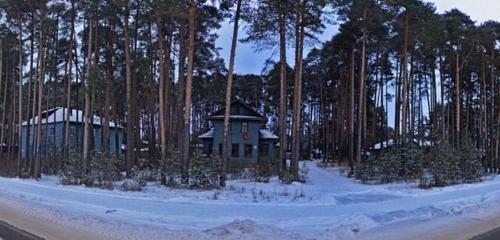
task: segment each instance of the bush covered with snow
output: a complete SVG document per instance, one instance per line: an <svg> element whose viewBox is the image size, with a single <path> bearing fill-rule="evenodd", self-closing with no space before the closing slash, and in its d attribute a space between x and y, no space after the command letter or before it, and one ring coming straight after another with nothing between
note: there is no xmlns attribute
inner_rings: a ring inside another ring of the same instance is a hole
<svg viewBox="0 0 500 240"><path fill-rule="evenodd" d="M395 145L375 156L371 157L364 161L360 169L360 175L363 182L387 183L397 181L402 181L414 179L418 179L420 175L422 166L421 158L423 153L421 148L412 143L401 144Z"/></svg>
<svg viewBox="0 0 500 240"><path fill-rule="evenodd" d="M210 189L217 188L219 185L221 166L221 162L219 158L212 156L204 156L198 152L194 152L190 164L190 187L193 188L206 189Z"/></svg>
<svg viewBox="0 0 500 240"><path fill-rule="evenodd" d="M482 176L482 167L480 157L473 144L466 141L461 144L459 148L454 147L446 141L436 141L434 145L422 147L412 143L395 145L377 155L371 157L364 161L360 171L361 180L365 183L388 183L398 181L415 180L420 179L422 187L443 186L462 183L470 183L480 181ZM425 172L425 176L421 175Z"/></svg>
<svg viewBox="0 0 500 240"><path fill-rule="evenodd" d="M121 185L121 189L125 191L140 191L142 190L142 186L140 182L135 179L125 179Z"/></svg>
<svg viewBox="0 0 500 240"><path fill-rule="evenodd" d="M257 173L255 177L255 181L260 182L268 183L269 182L271 177L272 177L272 166L270 160L271 159L262 158L264 159L259 160L258 164L257 165Z"/></svg>
<svg viewBox="0 0 500 240"><path fill-rule="evenodd" d="M113 182L121 180L120 168L119 170L120 161L114 156L108 153L97 152L90 157L89 166L89 171L87 175L87 184L103 188L109 189L113 189Z"/></svg>
<svg viewBox="0 0 500 240"><path fill-rule="evenodd" d="M83 177L84 177L83 169L82 165L83 161L82 155L75 151L72 151L69 158L65 159L64 158L62 169L59 173L60 180L61 184L66 185L78 185L82 184Z"/></svg>
<svg viewBox="0 0 500 240"><path fill-rule="evenodd" d="M464 183L470 183L479 182L484 173L480 155L478 151L470 141L465 141L460 148L461 152L460 156L461 162L463 165L463 174L462 178Z"/></svg>
<svg viewBox="0 0 500 240"><path fill-rule="evenodd" d="M479 153L469 141L464 141L458 149L455 148L445 141L439 141L438 143L427 148L424 159L424 165L428 167L434 178L434 186L444 186L461 183L471 183L480 181L483 173L482 170L482 166Z"/></svg>
<svg viewBox="0 0 500 240"><path fill-rule="evenodd" d="M452 146L445 141L441 141L436 144L426 149L424 157L424 165L428 167L433 177L433 186L444 186L459 183L461 178L461 172L460 163L459 152L455 150Z"/></svg>
<svg viewBox="0 0 500 240"><path fill-rule="evenodd" d="M299 169L299 173L298 180L291 171L287 170L285 170L280 172L280 178L281 182L285 184L291 184L295 182L299 182L303 183L306 182L307 176L303 174L307 174L307 172L301 171Z"/></svg>
<svg viewBox="0 0 500 240"><path fill-rule="evenodd" d="M84 184L88 186L92 186L109 189L113 189L113 183L122 179L119 168L120 164L120 160L109 154L99 152L91 154L88 160L88 171L85 172L83 168L83 159L82 155L76 152L72 152L70 157L63 162L63 167L59 174L61 183L64 185L77 185Z"/></svg>
<svg viewBox="0 0 500 240"><path fill-rule="evenodd" d="M160 176L162 185L173 186L177 185L176 179L178 179L180 175L180 162L179 151L174 146L170 145L167 150L166 154L160 157Z"/></svg>

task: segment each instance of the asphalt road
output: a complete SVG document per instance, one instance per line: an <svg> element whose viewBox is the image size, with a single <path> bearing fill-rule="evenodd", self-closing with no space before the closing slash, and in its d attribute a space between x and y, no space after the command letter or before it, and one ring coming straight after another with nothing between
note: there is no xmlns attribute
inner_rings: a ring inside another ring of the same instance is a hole
<svg viewBox="0 0 500 240"><path fill-rule="evenodd" d="M0 239L7 240L43 240L43 239L24 231L16 228L4 222L0 221Z"/></svg>
<svg viewBox="0 0 500 240"><path fill-rule="evenodd" d="M500 227L498 227L490 231L483 234L477 236L471 239L472 240L499 240L500 238Z"/></svg>

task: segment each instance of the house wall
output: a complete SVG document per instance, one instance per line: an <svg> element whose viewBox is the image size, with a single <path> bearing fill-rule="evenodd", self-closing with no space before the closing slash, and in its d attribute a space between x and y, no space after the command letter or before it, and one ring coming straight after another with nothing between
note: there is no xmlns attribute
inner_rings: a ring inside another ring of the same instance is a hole
<svg viewBox="0 0 500 240"><path fill-rule="evenodd" d="M46 123L42 125L42 140L40 149L42 158L47 154L54 154L62 152L64 132L64 126L62 122L58 123L50 123L47 127ZM82 123L71 123L69 144L71 149L77 149L82 147L84 127ZM28 126L22 126L22 157L25 158L28 153L32 156L34 151L33 141L35 134L36 136L37 126L31 127L30 134L30 143L28 143L29 148L26 147L27 132ZM119 152L121 151L117 151L123 141L123 129L110 128L110 136L109 149L111 153ZM101 126L94 126L93 131L94 136L90 145L94 147L94 151L100 151L102 146L101 141Z"/></svg>
<svg viewBox="0 0 500 240"><path fill-rule="evenodd" d="M218 152L212 152L214 151L213 140L214 139L204 139L202 140L203 144L203 153L210 154L215 154Z"/></svg>
<svg viewBox="0 0 500 240"><path fill-rule="evenodd" d="M258 159L259 149L259 130L262 129L263 125L261 122L254 121L231 120L230 124L231 126L229 137L229 142L232 143L228 146L227 153L230 161L232 161L227 165L244 165L253 164L257 163ZM214 130L213 151L214 154L218 155L220 151L219 149L221 146L223 138L223 121L216 120L218 121L213 121ZM243 122L247 122L248 126L248 130L249 138L244 140L241 128ZM251 157L245 157L244 152L245 144L252 144L252 152ZM232 144L238 144L239 157L232 157Z"/></svg>
<svg viewBox="0 0 500 240"><path fill-rule="evenodd" d="M264 144L268 146L268 155L266 156L261 156L260 158L261 160L265 159L270 161L274 163L275 159L277 159L277 155L276 142L275 140L265 140L260 142L260 146Z"/></svg>
<svg viewBox="0 0 500 240"><path fill-rule="evenodd" d="M264 118L244 104L232 103L230 111L231 116L239 115L240 116L247 116L258 117L259 120L251 119L230 119L230 124L229 145L227 151L228 160L227 165L229 171L240 169L243 167L253 167L257 164L259 160L269 160L274 164L276 157L276 150L275 149L277 140L271 139L260 139L260 133L259 131L265 127L265 123L260 120ZM222 155L222 146L224 126L221 117L224 113L222 109L211 115L216 117L212 118L212 126L214 129L214 135L212 139L202 139L204 146L203 152L207 153L211 152L207 148L212 147L211 151L213 155ZM260 156L260 144L264 144L267 145L268 151L268 156ZM243 139L242 124L247 122L248 128L248 139ZM252 146L252 151L251 156L245 158L245 145L248 144ZM232 157L233 148L232 150L233 144L237 144L238 148L238 157Z"/></svg>
<svg viewBox="0 0 500 240"><path fill-rule="evenodd" d="M240 107L242 106L238 104L234 104L230 106L232 107L231 108L230 115L239 115L252 116L256 116L254 112L253 112L249 109L244 107Z"/></svg>

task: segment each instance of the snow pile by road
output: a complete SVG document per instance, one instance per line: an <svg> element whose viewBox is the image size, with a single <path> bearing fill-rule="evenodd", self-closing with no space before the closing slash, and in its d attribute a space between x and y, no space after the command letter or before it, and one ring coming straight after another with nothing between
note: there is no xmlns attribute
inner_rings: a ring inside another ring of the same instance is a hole
<svg viewBox="0 0 500 240"><path fill-rule="evenodd" d="M8 206L30 216L77 229L91 230L109 238L126 239L302 239L353 239L378 230L386 231L385 227L400 223L420 223L447 217L464 218L474 214L489 212L500 204L500 178L494 178L478 184L467 184L427 190L418 189L416 182L376 185L363 185L352 179L348 179L339 168L317 168L317 161L305 163L302 167L307 169L309 182L284 185L274 178L268 183L256 183L250 180L230 180L224 190L201 191L167 188L151 183L141 192L125 192L117 190L112 191L75 186L60 186L56 177L46 176L40 181L0 178L0 206Z"/></svg>

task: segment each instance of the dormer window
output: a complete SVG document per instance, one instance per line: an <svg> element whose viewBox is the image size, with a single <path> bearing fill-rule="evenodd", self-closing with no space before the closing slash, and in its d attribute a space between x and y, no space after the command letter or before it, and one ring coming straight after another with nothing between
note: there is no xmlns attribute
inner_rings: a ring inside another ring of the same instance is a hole
<svg viewBox="0 0 500 240"><path fill-rule="evenodd" d="M243 122L241 126L241 132L244 133L248 132L248 123L247 122Z"/></svg>

